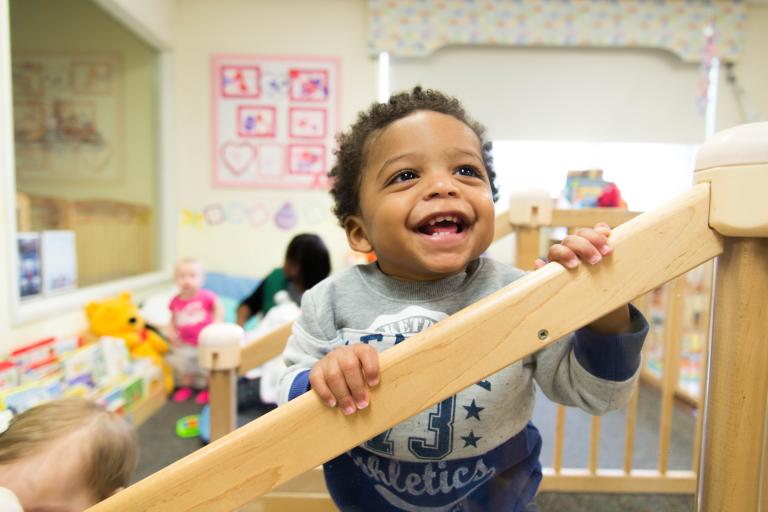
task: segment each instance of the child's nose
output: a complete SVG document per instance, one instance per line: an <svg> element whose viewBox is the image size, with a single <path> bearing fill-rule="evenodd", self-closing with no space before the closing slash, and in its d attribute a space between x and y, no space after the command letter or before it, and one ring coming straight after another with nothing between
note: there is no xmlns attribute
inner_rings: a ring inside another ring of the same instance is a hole
<svg viewBox="0 0 768 512"><path fill-rule="evenodd" d="M450 176L439 175L429 180L427 184L427 198L450 197L456 197L458 194L458 188Z"/></svg>

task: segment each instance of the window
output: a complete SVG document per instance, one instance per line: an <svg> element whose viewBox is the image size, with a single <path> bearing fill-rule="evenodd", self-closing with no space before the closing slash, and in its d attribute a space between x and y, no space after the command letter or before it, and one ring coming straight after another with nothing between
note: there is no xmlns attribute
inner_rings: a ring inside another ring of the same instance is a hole
<svg viewBox="0 0 768 512"><path fill-rule="evenodd" d="M553 199L559 197L564 189L568 172L595 169L603 170L603 179L616 183L631 210L644 211L660 206L678 194L690 189L692 183L695 155L699 145L681 144L551 141L493 141L494 166L500 191L496 210L505 211L511 193L533 189L545 189Z"/></svg>
<svg viewBox="0 0 768 512"><path fill-rule="evenodd" d="M161 268L159 157L160 147L158 93L160 53L89 0L9 0L15 169L17 294L23 303L37 301L47 296L154 272Z"/></svg>

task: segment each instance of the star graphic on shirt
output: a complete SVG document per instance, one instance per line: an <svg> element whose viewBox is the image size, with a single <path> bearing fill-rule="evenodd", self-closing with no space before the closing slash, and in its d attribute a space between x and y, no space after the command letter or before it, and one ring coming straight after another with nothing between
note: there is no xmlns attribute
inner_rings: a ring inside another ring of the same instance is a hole
<svg viewBox="0 0 768 512"><path fill-rule="evenodd" d="M469 435L467 436L461 436L461 437L465 442L464 448L465 447L472 445L473 447L477 447L477 441L478 441L483 438L480 436L475 436L473 431L470 431Z"/></svg>
<svg viewBox="0 0 768 512"><path fill-rule="evenodd" d="M476 401L474 398L470 406L461 406L467 411L466 420L473 417L480 421L481 421L479 414L485 407L480 407L476 405Z"/></svg>

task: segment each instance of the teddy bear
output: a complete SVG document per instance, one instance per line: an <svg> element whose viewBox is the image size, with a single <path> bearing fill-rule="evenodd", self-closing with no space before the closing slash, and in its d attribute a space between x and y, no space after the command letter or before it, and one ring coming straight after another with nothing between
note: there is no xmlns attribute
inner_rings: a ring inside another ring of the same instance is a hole
<svg viewBox="0 0 768 512"><path fill-rule="evenodd" d="M131 292L123 292L117 297L98 302L89 303L84 310L89 321L91 333L96 336L110 336L124 339L128 349L134 358L150 358L163 372L163 380L167 392L171 392L174 386L172 369L165 360L163 356L169 349L167 344L159 334L146 326L144 321L138 312L138 307L133 303Z"/></svg>

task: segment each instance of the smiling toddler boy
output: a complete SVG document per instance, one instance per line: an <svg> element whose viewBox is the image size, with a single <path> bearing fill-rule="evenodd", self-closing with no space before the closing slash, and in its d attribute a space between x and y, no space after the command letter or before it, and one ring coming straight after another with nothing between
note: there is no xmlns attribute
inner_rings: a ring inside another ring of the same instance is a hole
<svg viewBox="0 0 768 512"><path fill-rule="evenodd" d="M347 416L370 405L369 388L379 384L378 354L523 276L523 272L481 256L493 240L496 187L490 152L482 126L469 119L458 101L438 92L416 88L411 92L393 95L387 104L373 104L340 139L337 161L330 174L336 214L354 251L375 253L378 262L349 269L321 282L303 296L302 312L284 353L288 368L281 381L281 399L285 402L311 389L325 402ZM626 403L637 375L647 324L635 308L624 306L597 321L401 423L324 465L326 483L337 506L344 511L438 511L511 511L536 510L532 502L541 480L540 435L530 420L535 397L534 380L551 400L599 415ZM581 231L549 249L549 259L573 268L581 261L593 264L610 255L609 228L603 224Z"/></svg>

